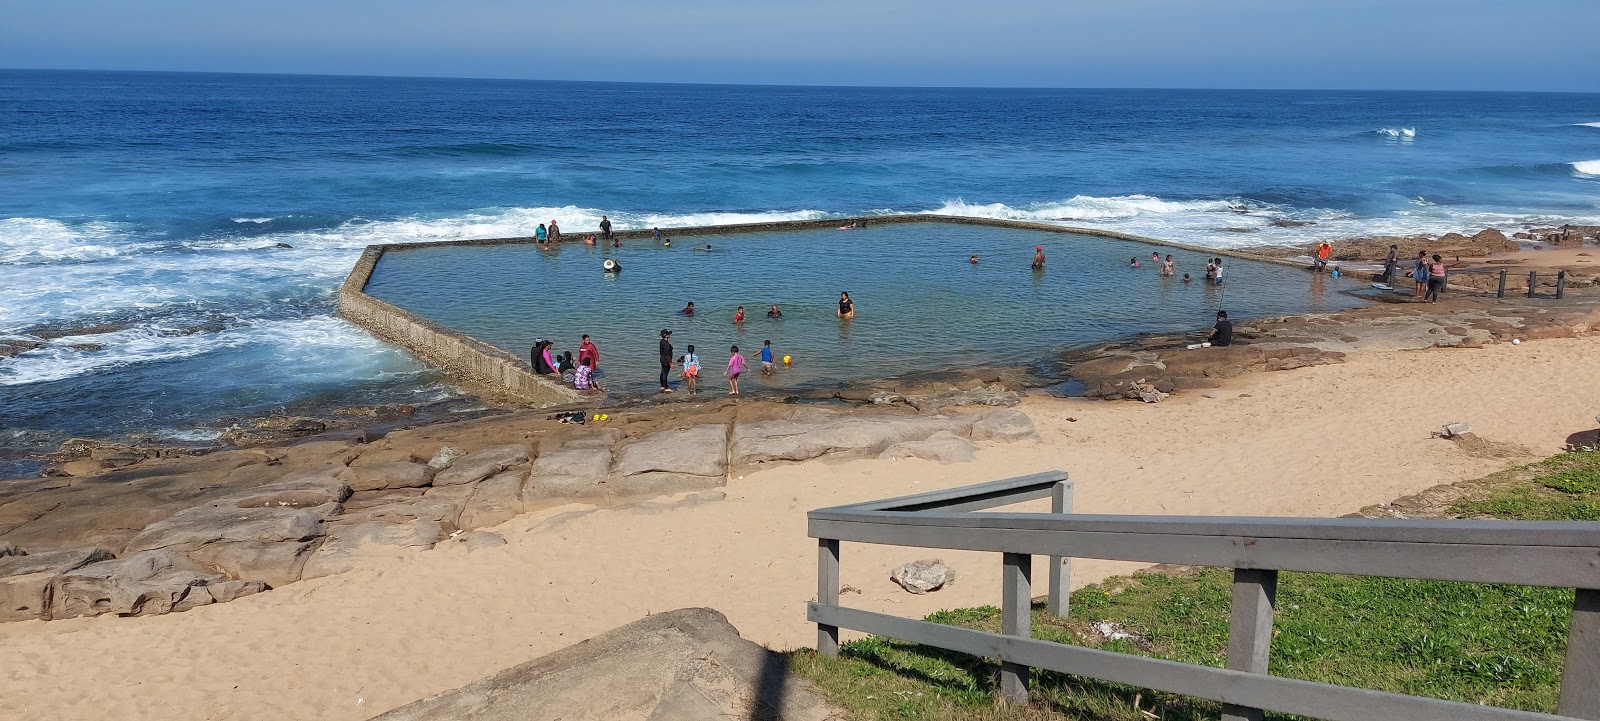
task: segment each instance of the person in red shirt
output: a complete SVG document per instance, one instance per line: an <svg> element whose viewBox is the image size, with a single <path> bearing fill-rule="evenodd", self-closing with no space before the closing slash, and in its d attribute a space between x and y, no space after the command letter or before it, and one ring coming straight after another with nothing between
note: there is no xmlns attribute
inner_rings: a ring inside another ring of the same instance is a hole
<svg viewBox="0 0 1600 721"><path fill-rule="evenodd" d="M587 358L590 362L589 364L592 369L598 370L599 362L599 355L597 347L591 340L588 334L583 335L579 350L578 360L581 366Z"/></svg>
<svg viewBox="0 0 1600 721"><path fill-rule="evenodd" d="M745 319L745 314L743 306L738 306L735 314L733 319L735 323L742 323Z"/></svg>

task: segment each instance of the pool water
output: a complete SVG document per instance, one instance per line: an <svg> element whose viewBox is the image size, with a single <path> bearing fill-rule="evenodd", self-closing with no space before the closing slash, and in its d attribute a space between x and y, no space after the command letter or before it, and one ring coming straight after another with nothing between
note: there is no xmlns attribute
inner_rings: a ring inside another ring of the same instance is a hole
<svg viewBox="0 0 1600 721"><path fill-rule="evenodd" d="M659 331L670 328L676 355L695 344L704 369L702 386L720 390L733 344L750 360L741 391L795 389L890 377L914 371L1030 364L1067 349L1144 333L1168 333L1207 328L1220 308L1235 319L1338 310L1363 304L1348 292L1365 285L1266 263L1225 259L1225 285L1203 284L1206 255L1101 237L993 227L929 222L886 225L853 230L789 231L676 238L669 248L650 240L625 241L623 248L591 247L571 240L546 252L533 244L415 248L385 253L365 290L368 294L526 358L534 338L553 339L556 351L574 351L585 332L598 344L607 390L628 393L652 392L657 387ZM762 379L758 354L764 340L771 340L775 358L792 355L794 364ZM1152 250L1175 257L1178 274L1190 273L1194 283L1159 277ZM857 317L844 321L835 316L840 290L849 291ZM1029 269L1035 246L1043 245L1049 258L1043 271ZM604 259L620 262L622 273L603 273ZM694 318L678 314L689 300L697 306ZM765 317L771 304L781 307L782 319ZM746 309L745 323L732 321L739 305Z"/></svg>

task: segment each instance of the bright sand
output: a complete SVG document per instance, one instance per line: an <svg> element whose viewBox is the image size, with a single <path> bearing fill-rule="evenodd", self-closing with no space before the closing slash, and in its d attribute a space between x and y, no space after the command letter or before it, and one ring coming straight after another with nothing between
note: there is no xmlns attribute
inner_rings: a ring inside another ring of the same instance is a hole
<svg viewBox="0 0 1600 721"><path fill-rule="evenodd" d="M362 719L554 650L651 613L700 604L722 610L748 638L783 648L814 643L814 628L804 622L804 604L815 595L815 541L806 537L804 512L814 508L973 483L1059 467L1072 473L1080 512L1334 516L1438 484L1467 479L1559 450L1568 434L1593 428L1600 394L1592 359L1600 355L1600 336L1463 350L1359 353L1346 364L1244 376L1210 399L1192 391L1156 405L1030 398L1024 406L1039 427L1041 442L984 447L973 464L940 465L922 460L813 462L764 470L729 483L726 501L653 513L608 509L540 524L573 508L517 518L497 529L511 544L468 554L458 544L186 613L144 618L97 618L0 624L0 718L107 719ZM842 596L847 604L916 618L940 608L999 603L999 555L844 545L842 583L862 590ZM960 575L954 586L920 598L901 591L886 578L892 565L929 556L943 557ZM1428 432L1451 420L1467 420L1484 439L1526 446L1528 456L1475 458ZM1074 580L1081 585L1137 566L1080 560ZM1034 594L1046 592L1040 568Z"/></svg>

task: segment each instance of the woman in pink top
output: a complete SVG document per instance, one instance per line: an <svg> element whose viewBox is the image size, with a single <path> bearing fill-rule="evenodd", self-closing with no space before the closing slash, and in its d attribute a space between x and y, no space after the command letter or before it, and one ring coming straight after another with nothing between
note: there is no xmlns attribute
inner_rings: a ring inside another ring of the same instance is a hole
<svg viewBox="0 0 1600 721"><path fill-rule="evenodd" d="M1435 303L1439 294L1443 289L1446 283L1447 267L1439 254L1433 254L1430 262L1426 264L1428 274L1427 281L1427 289L1425 300L1430 303Z"/></svg>
<svg viewBox="0 0 1600 721"><path fill-rule="evenodd" d="M738 345L733 345L730 350L731 355L727 369L727 376L729 380L730 391L730 395L739 395L738 379L745 365L745 360L739 352Z"/></svg>

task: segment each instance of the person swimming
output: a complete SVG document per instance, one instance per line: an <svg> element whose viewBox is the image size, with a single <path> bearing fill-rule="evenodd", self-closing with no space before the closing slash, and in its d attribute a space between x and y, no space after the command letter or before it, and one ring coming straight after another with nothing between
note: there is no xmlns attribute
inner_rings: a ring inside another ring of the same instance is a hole
<svg viewBox="0 0 1600 721"><path fill-rule="evenodd" d="M979 261L979 256L975 253L970 255L969 262L972 264L977 264Z"/></svg>
<svg viewBox="0 0 1600 721"><path fill-rule="evenodd" d="M693 316L695 313L695 305L691 300L683 309L679 311L679 314L685 316Z"/></svg>
<svg viewBox="0 0 1600 721"><path fill-rule="evenodd" d="M712 245L708 243L702 246L693 246L691 249L695 251L712 251Z"/></svg>
<svg viewBox="0 0 1600 721"><path fill-rule="evenodd" d="M1182 283L1186 284L1191 283L1191 279L1190 274L1186 273L1182 276Z"/></svg>
<svg viewBox="0 0 1600 721"><path fill-rule="evenodd" d="M1139 268L1140 264L1139 259L1135 256L1130 259L1130 268Z"/></svg>
<svg viewBox="0 0 1600 721"><path fill-rule="evenodd" d="M772 318L774 319L782 317L782 312L776 304L770 306L769 310L766 314L768 318Z"/></svg>

